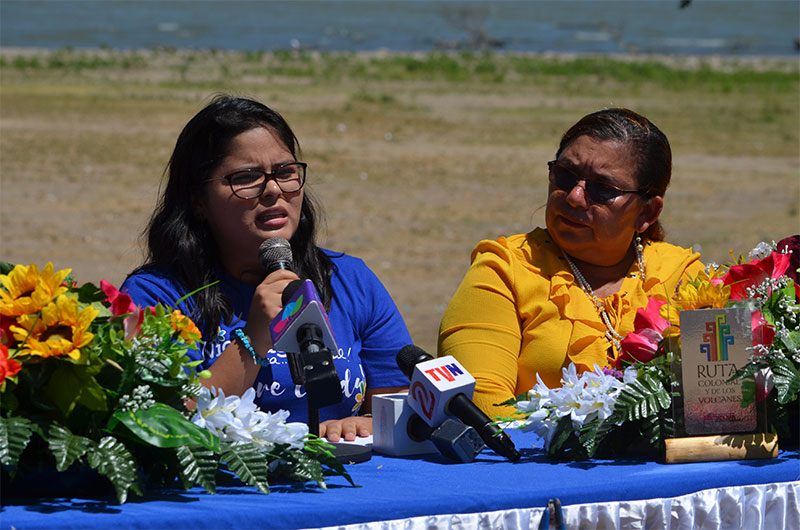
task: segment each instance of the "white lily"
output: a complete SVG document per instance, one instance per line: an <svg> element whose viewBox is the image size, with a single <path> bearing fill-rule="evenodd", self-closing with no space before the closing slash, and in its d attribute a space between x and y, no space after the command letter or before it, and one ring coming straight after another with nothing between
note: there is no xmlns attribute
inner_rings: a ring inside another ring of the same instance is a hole
<svg viewBox="0 0 800 530"><path fill-rule="evenodd" d="M295 449L302 449L308 430L307 424L299 423L286 423L290 412L282 410L272 413L262 411L254 404L255 390L251 387L241 396L225 396L221 389L211 388L204 388L197 400L197 407L192 422L213 432L224 442L241 441L253 442L268 451L275 445L287 445Z"/></svg>

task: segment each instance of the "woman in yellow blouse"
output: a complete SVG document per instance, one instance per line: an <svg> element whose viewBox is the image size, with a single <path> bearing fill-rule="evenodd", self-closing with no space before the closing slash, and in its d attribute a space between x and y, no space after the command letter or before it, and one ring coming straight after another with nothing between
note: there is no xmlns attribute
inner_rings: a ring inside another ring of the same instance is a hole
<svg viewBox="0 0 800 530"><path fill-rule="evenodd" d="M579 371L610 364L619 354L619 341L632 330L636 309L645 307L649 297L666 300L684 276L694 276L703 269L698 254L663 241L664 232L658 219L671 175L671 150L666 136L649 120L627 109L607 109L584 116L563 135L555 160L549 163L549 193L546 209L546 229L538 228L529 233L479 242L472 254L472 264L445 313L440 328L438 355L453 355L476 378L475 403L490 416L508 415L515 409L497 405L533 387L537 373L550 388L560 386L561 369L574 362Z"/></svg>

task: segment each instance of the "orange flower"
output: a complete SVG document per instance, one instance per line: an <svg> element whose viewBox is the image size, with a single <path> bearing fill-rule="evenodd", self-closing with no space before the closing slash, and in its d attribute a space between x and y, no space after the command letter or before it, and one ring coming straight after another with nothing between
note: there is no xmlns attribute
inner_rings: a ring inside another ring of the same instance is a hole
<svg viewBox="0 0 800 530"><path fill-rule="evenodd" d="M178 334L187 344L191 344L200 339L202 335L200 331L190 318L189 318L176 309L172 313L170 316L170 320L173 328Z"/></svg>

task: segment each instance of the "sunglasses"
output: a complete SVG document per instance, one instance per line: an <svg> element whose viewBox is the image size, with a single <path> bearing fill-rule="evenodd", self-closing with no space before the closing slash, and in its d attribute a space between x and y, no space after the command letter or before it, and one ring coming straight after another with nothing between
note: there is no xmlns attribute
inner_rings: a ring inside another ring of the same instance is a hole
<svg viewBox="0 0 800 530"><path fill-rule="evenodd" d="M577 175L572 171L562 165L559 165L557 160L548 162L550 182L559 189L569 193L577 186L580 181L585 182L583 186L585 194L593 204L611 204L618 197L624 194L634 193L644 197L647 193L640 190L628 190L593 180L589 180Z"/></svg>

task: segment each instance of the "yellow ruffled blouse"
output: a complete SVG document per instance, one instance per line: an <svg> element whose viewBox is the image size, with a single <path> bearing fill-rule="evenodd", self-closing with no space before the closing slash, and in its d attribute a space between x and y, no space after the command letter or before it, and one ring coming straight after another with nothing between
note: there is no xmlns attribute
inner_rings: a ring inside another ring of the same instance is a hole
<svg viewBox="0 0 800 530"><path fill-rule="evenodd" d="M609 364L610 343L605 335L607 329L591 301L576 282L557 245L553 243L546 230L538 228L529 233L480 242L472 252L472 264L445 312L440 328L438 354L454 356L477 379L474 402L490 416L508 415L515 409L496 405L532 388L536 383L536 373L551 388L560 386L561 370L572 362L581 371L592 369L593 365L604 366ZM604 299L606 311L615 330L623 337L632 330L636 309L646 307L649 296L665 301L685 275L694 276L703 269L698 253L664 242L646 242L643 253L646 266L646 281L642 283L636 262L632 265L619 291Z"/></svg>

